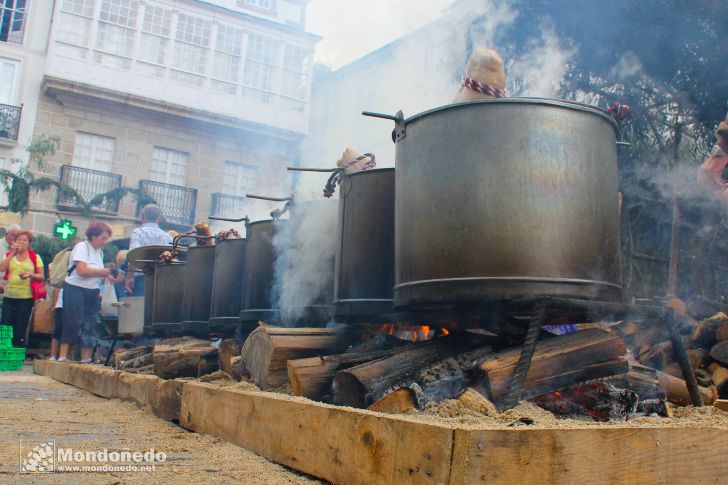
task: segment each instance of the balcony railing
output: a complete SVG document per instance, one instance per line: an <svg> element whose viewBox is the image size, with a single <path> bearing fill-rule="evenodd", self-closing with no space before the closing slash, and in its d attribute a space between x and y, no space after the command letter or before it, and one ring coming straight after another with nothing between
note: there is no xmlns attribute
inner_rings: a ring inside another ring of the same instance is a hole
<svg viewBox="0 0 728 485"><path fill-rule="evenodd" d="M139 189L146 195L156 201L157 205L161 208L165 222L172 224L187 226L194 224L196 207L197 189L193 189L185 187L148 180L141 180L139 184ZM137 214L141 209L141 204L137 209Z"/></svg>
<svg viewBox="0 0 728 485"><path fill-rule="evenodd" d="M122 180L122 176L118 174L84 168L68 165L62 165L60 172L60 181L76 190L84 199L87 202L97 195L111 191L121 187ZM56 202L57 209L66 210L76 210L80 208L73 198L62 198L59 193ZM105 213L116 214L119 209L119 201L107 201L102 204L93 207L94 210Z"/></svg>
<svg viewBox="0 0 728 485"><path fill-rule="evenodd" d="M0 138L4 138L17 141L21 115L22 107L0 104Z"/></svg>
<svg viewBox="0 0 728 485"><path fill-rule="evenodd" d="M246 214L245 197L231 195L219 193L212 193L212 216L230 218L243 218Z"/></svg>

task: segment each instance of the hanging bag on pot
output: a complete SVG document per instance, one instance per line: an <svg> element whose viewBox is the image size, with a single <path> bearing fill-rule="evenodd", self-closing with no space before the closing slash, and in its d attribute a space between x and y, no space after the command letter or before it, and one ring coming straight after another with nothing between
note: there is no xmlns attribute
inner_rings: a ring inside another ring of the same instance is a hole
<svg viewBox="0 0 728 485"><path fill-rule="evenodd" d="M114 285L107 280L104 285L104 288L101 297L101 313L103 317L118 318L118 306L115 306L118 302Z"/></svg>

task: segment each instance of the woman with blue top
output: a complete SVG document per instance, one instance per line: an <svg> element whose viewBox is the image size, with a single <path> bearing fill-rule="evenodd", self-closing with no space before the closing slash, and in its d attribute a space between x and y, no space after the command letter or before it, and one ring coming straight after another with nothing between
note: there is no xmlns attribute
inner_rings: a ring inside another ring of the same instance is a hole
<svg viewBox="0 0 728 485"><path fill-rule="evenodd" d="M110 274L110 269L104 267L102 248L108 243L112 233L111 227L103 222L97 221L90 224L85 232L87 240L76 245L73 250L69 259L68 275L63 286L63 301L61 343L58 361L68 360L69 350L72 345L81 345L81 363L91 363L91 353L93 349L94 341L92 330L93 324L98 321L100 304L100 286Z"/></svg>

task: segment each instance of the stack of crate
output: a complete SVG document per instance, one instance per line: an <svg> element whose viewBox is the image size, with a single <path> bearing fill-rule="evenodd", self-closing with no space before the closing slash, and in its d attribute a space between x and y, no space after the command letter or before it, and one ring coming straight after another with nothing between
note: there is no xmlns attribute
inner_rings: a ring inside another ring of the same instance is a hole
<svg viewBox="0 0 728 485"><path fill-rule="evenodd" d="M0 371L15 371L21 369L26 355L26 348L16 348L12 347L13 327L9 326L0 325Z"/></svg>

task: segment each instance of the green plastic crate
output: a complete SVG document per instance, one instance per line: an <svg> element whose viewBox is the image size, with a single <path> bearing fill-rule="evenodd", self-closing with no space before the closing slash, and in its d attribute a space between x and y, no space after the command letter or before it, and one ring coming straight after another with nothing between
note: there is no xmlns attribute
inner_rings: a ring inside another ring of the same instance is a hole
<svg viewBox="0 0 728 485"><path fill-rule="evenodd" d="M13 335L13 327L11 326L4 325L0 325L0 338L8 338L12 339Z"/></svg>
<svg viewBox="0 0 728 485"><path fill-rule="evenodd" d="M3 349L12 347L12 338L0 337L0 349Z"/></svg>
<svg viewBox="0 0 728 485"><path fill-rule="evenodd" d="M10 348L4 348L0 349L0 360L14 361L18 360L22 362L26 356L26 348Z"/></svg>
<svg viewBox="0 0 728 485"><path fill-rule="evenodd" d="M0 360L0 372L5 371L17 371L22 369L23 360Z"/></svg>

